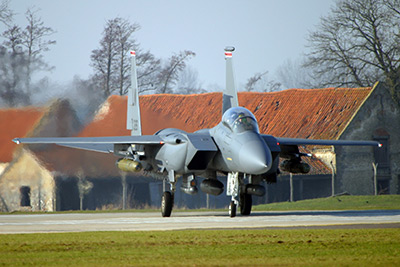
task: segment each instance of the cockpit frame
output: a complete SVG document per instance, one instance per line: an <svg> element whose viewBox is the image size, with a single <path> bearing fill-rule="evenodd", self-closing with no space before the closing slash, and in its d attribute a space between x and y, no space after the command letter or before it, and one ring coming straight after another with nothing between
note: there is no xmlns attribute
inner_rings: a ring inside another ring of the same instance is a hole
<svg viewBox="0 0 400 267"><path fill-rule="evenodd" d="M232 131L235 133L240 133L248 131L251 131L259 133L259 130L257 121L255 117L250 111L245 108L241 107L234 107L229 109L224 113L224 114L222 118L222 123Z"/></svg>

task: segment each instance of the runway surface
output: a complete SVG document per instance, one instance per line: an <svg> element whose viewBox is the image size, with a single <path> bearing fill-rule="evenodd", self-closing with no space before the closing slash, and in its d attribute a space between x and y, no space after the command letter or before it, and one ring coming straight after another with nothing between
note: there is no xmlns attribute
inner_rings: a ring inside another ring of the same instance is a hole
<svg viewBox="0 0 400 267"><path fill-rule="evenodd" d="M335 228L339 227L348 228L395 227L400 229L400 210L370 210L366 211L309 211L275 212L253 212L251 216L238 216L231 219L226 212L174 212L170 218L162 218L160 212L144 213L140 212L128 213L83 213L61 214L39 214L17 215L0 215L0 234L15 233L38 233L61 232L106 231L138 231L161 230L202 229L217 229L268 228L301 228L305 227L324 228Z"/></svg>

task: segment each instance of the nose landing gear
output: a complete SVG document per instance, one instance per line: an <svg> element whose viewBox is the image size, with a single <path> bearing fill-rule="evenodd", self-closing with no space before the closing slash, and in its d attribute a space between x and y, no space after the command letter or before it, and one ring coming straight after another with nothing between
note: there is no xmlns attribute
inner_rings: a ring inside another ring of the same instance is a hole
<svg viewBox="0 0 400 267"><path fill-rule="evenodd" d="M228 173L227 182L227 195L231 197L231 201L229 207L229 217L236 217L236 211L238 203L240 207L240 214L246 216L250 215L252 207L252 195L250 194L263 195L264 191L260 189L262 187L258 185L249 184L245 185L243 177L239 177L239 172L235 172L231 173ZM239 201L236 199L239 195Z"/></svg>

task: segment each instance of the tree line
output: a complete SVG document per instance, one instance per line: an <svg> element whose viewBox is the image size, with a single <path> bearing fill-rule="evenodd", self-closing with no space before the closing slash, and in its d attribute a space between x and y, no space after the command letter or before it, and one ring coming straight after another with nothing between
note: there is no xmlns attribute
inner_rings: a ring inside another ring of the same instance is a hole
<svg viewBox="0 0 400 267"><path fill-rule="evenodd" d="M134 37L134 33L140 29L140 24L130 22L126 19L118 17L106 21L98 47L91 52L90 59L90 64L94 73L87 79L74 78L73 86L90 92L82 93L87 96L93 93L102 94L104 99L113 94L125 95L130 87L130 67L129 51L133 48L137 51L138 83L141 93L193 93L206 91L194 80L196 76L190 73L182 78L180 75L186 68L188 60L196 55L193 51L186 50L175 53L167 59L156 58L150 51L142 48ZM15 24L13 18L15 14L9 7L9 1L2 1L0 5L0 23L7 27L0 35L4 41L0 44L0 99L9 107L31 104L32 88L32 78L38 71L47 71L52 69L44 59L45 53L57 42L50 37L56 31L45 25L39 14L39 10L35 8L29 8L25 14L27 24L23 27ZM35 87L40 87L40 82Z"/></svg>
<svg viewBox="0 0 400 267"><path fill-rule="evenodd" d="M0 5L0 22L8 28L0 34L4 41L0 46L0 98L9 106L15 106L19 104L27 105L31 103L32 87L32 77L36 72L50 69L49 65L45 62L43 54L51 48L49 47L57 42L48 38L54 33L53 29L44 25L44 23L38 15L38 10L34 8L28 9L25 14L27 25L23 28L13 23L13 18L14 14L8 7L8 1L3 1Z"/></svg>

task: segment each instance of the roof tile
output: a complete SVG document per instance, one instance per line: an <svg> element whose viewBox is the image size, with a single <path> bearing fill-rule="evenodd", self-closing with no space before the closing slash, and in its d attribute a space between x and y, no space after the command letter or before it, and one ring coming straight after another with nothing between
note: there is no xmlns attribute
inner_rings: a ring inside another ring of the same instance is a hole
<svg viewBox="0 0 400 267"><path fill-rule="evenodd" d="M10 162L12 159L14 150L16 149L17 145L11 141L16 137L26 137L44 115L47 109L43 108L29 107L24 108L0 109L0 147L1 145L0 154L0 162Z"/></svg>

